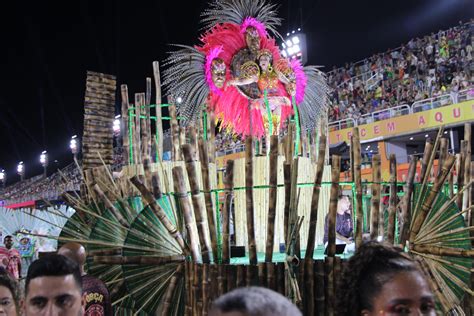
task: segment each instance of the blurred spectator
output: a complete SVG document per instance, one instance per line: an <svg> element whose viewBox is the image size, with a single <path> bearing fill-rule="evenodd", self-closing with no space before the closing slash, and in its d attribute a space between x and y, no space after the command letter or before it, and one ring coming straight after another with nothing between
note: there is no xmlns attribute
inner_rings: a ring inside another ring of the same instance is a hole
<svg viewBox="0 0 474 316"><path fill-rule="evenodd" d="M4 239L4 243L5 247L0 247L0 265L3 267L17 280L21 278L21 257L19 251L13 247L13 236L7 235Z"/></svg>
<svg viewBox="0 0 474 316"><path fill-rule="evenodd" d="M260 287L249 287L245 288L239 288L225 294L220 297L213 302L209 315L214 316L270 316L300 316L301 312L287 298L280 294L269 289Z"/></svg>

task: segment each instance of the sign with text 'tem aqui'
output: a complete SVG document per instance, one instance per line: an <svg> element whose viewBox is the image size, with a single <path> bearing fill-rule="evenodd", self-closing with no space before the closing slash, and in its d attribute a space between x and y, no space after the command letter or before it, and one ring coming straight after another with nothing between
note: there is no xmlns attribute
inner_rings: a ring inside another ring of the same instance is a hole
<svg viewBox="0 0 474 316"><path fill-rule="evenodd" d="M360 141L366 141L374 139L386 138L417 131L435 128L444 125L449 125L462 123L470 121L474 121L474 100L470 100L464 102L425 111L392 118L368 124L359 125ZM349 143L352 132L352 127L340 130L329 132L329 139L331 145L343 141Z"/></svg>

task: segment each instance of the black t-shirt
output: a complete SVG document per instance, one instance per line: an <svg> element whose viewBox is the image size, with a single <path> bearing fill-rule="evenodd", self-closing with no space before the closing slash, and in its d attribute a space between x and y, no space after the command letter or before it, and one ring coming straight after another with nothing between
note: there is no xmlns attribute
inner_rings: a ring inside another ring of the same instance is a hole
<svg viewBox="0 0 474 316"><path fill-rule="evenodd" d="M85 308L85 316L112 316L112 309L109 292L104 283L100 280L92 276L88 275L82 276L83 287L83 291L85 294L85 299L86 303Z"/></svg>

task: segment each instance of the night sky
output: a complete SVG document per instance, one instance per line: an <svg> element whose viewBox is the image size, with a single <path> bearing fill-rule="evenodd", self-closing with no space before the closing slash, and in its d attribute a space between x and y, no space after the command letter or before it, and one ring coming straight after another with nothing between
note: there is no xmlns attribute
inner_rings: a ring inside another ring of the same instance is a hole
<svg viewBox="0 0 474 316"><path fill-rule="evenodd" d="M117 75L118 84L128 83L130 94L145 91L145 77L152 77L152 64L154 60L162 61L169 50L168 43L196 44L200 29L199 14L207 5L207 1L127 1L95 0L90 1L10 1L8 5L3 2L0 11L1 59L0 94L0 167L5 169L10 183L18 180L15 170L18 162L22 160L26 166L26 178L41 173L39 154L44 150L48 150L51 170L69 163L72 159L68 146L72 134L81 135L86 69ZM456 25L459 20L467 21L474 16L474 6L470 0L354 1L282 0L279 12L284 21L279 32L284 34L299 27L307 34L308 47L308 64L323 65L327 71L334 65L342 65L346 62L359 60L372 54L396 47L414 37L421 36ZM121 104L117 99L117 110Z"/></svg>

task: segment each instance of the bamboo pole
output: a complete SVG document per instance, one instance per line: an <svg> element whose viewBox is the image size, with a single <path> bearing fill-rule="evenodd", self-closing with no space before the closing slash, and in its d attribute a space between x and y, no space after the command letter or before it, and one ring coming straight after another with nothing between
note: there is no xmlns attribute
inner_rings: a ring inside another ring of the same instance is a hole
<svg viewBox="0 0 474 316"><path fill-rule="evenodd" d="M158 172L154 171L151 175L151 184L153 196L158 200L162 198L162 192L160 188L160 177Z"/></svg>
<svg viewBox="0 0 474 316"><path fill-rule="evenodd" d="M456 155L457 161L458 159L456 167L460 167L456 169L457 177L457 188L458 192L461 191L464 185L464 176L465 172L464 169L466 156L465 155L465 151L466 143L463 139L460 143L460 154ZM459 209L462 209L463 199L463 195L459 195L458 194L456 203Z"/></svg>
<svg viewBox="0 0 474 316"><path fill-rule="evenodd" d="M266 263L262 262L260 264L259 262L257 266L258 268L258 285L261 286L269 288L268 287L266 273Z"/></svg>
<svg viewBox="0 0 474 316"><path fill-rule="evenodd" d="M393 244L395 239L395 227L397 199L397 171L396 158L394 154L391 154L389 158L390 162L390 193L389 204L388 217L387 240L388 243Z"/></svg>
<svg viewBox="0 0 474 316"><path fill-rule="evenodd" d="M325 286L326 308L326 315L331 316L335 316L335 301L334 266L334 255L330 257L328 251L328 255L325 259L325 282L326 288ZM333 158L334 160L334 155Z"/></svg>
<svg viewBox="0 0 474 316"><path fill-rule="evenodd" d="M133 176L130 180L134 186L138 189L142 195L142 197L148 204L163 225L167 230L172 237L176 240L181 250L187 255L188 251L183 238L181 234L175 226L171 222L164 211L154 198L152 193L144 186L137 176Z"/></svg>
<svg viewBox="0 0 474 316"><path fill-rule="evenodd" d="M267 287L275 291L277 291L276 281L275 274L275 264L272 262L267 262L266 265L267 278L266 283L267 281Z"/></svg>
<svg viewBox="0 0 474 316"><path fill-rule="evenodd" d="M93 256L92 259L95 264L116 265L135 265L139 264L144 265L161 265L173 263L183 263L185 260L185 256L181 255L167 256L128 256L117 255L113 256Z"/></svg>
<svg viewBox="0 0 474 316"><path fill-rule="evenodd" d="M172 170L174 189L175 195L176 196L184 218L185 224L188 234L190 247L192 258L194 262L201 262L199 247L200 249L199 240L195 240L194 236L198 235L194 228L194 221L192 208L190 202L188 198L188 194L185 186L184 177L184 173L182 167L176 165ZM205 237L199 236L202 241ZM199 234L203 233L199 230Z"/></svg>
<svg viewBox="0 0 474 316"><path fill-rule="evenodd" d="M162 124L161 101L161 83L159 65L159 61L153 61L153 70L155 85L156 95L155 104L156 102L155 113L156 118L155 125L157 137L157 147L158 157L161 162L163 151L163 129Z"/></svg>
<svg viewBox="0 0 474 316"><path fill-rule="evenodd" d="M426 172L429 161L432 154L433 148L433 144L431 139L427 139L424 150L423 158L421 164L420 181L421 183L425 182L425 177L429 177L429 176Z"/></svg>
<svg viewBox="0 0 474 316"><path fill-rule="evenodd" d="M191 125L191 126L188 127L188 133L190 142L189 142L193 148L193 152L195 153L195 157L192 159L196 160L198 159L197 155L199 151L198 148L198 140L195 127Z"/></svg>
<svg viewBox="0 0 474 316"><path fill-rule="evenodd" d="M237 265L236 280L236 286L237 288L241 287L245 287L246 285L245 266L241 265Z"/></svg>
<svg viewBox="0 0 474 316"><path fill-rule="evenodd" d="M432 245L416 244L412 246L413 250L421 253L430 254L438 256L448 256L468 258L474 258L474 250L457 248L443 247Z"/></svg>
<svg viewBox="0 0 474 316"><path fill-rule="evenodd" d="M310 220L309 225L308 238L306 248L305 259L308 260L313 258L314 252L316 231L317 221L318 216L319 198L321 189L321 185L324 168L325 155L326 147L326 136L323 129L319 141L319 151L317 160L316 173L312 195L311 205L310 210Z"/></svg>
<svg viewBox="0 0 474 316"><path fill-rule="evenodd" d="M203 264L202 267L202 316L207 315L207 313L209 309L209 303L210 299L209 294L209 264Z"/></svg>
<svg viewBox="0 0 474 316"><path fill-rule="evenodd" d="M186 293L185 308L185 316L192 316L192 311L193 291L192 287L193 283L193 262L191 261L185 261L185 285L184 283Z"/></svg>
<svg viewBox="0 0 474 316"><path fill-rule="evenodd" d="M464 185L466 185L470 182L471 168L471 141L472 143L471 136L471 122L464 124L464 140L466 143L464 153L464 174L463 178L464 182ZM471 203L470 198L470 190L464 192L463 199L462 208L460 209L465 209L469 207Z"/></svg>
<svg viewBox="0 0 474 316"><path fill-rule="evenodd" d="M140 121L141 111L140 96L137 92L135 95L135 117L134 136L134 140L135 144L134 151L134 158L135 164L139 164L142 162L141 153L141 130Z"/></svg>
<svg viewBox="0 0 474 316"><path fill-rule="evenodd" d="M225 192L225 196L224 207L222 213L222 243L223 241L222 250L222 263L227 264L230 262L230 219L232 203L233 191L232 192L233 186L234 164L234 160L228 160L226 164L225 176L224 180Z"/></svg>
<svg viewBox="0 0 474 316"><path fill-rule="evenodd" d="M273 134L270 138L270 148L269 171L269 201L268 220L266 242L265 262L272 262L273 254L274 243L275 227L276 211L277 201L277 190L278 162L278 136Z"/></svg>
<svg viewBox="0 0 474 316"><path fill-rule="evenodd" d="M145 99L145 103L147 106L151 105L151 87L152 79L150 77L146 77L146 86Z"/></svg>
<svg viewBox="0 0 474 316"><path fill-rule="evenodd" d="M226 267L228 267L224 264L219 264L218 266L217 264L218 271L218 275L217 279L218 287L217 297L219 297L223 295L226 291L227 286L226 272Z"/></svg>
<svg viewBox="0 0 474 316"><path fill-rule="evenodd" d="M438 163L438 170L437 174L438 176L441 172L441 167L443 164L448 154L448 139L443 137L443 138L440 139L440 149Z"/></svg>
<svg viewBox="0 0 474 316"><path fill-rule="evenodd" d="M448 186L449 194L449 198L452 198L454 195L454 172L450 172L448 179ZM457 170L457 167L454 168Z"/></svg>
<svg viewBox="0 0 474 316"><path fill-rule="evenodd" d="M354 163L354 178L356 190L356 218L355 245L357 249L362 243L363 221L362 196L362 186L361 163L361 148L359 131L358 127L354 127L352 136Z"/></svg>
<svg viewBox="0 0 474 316"><path fill-rule="evenodd" d="M129 107L129 103L128 88L126 84L122 84L121 87L121 95L122 99L121 110L122 132L123 142L123 149L124 161L125 165L130 165L129 152L129 121L128 123L129 117L128 109Z"/></svg>
<svg viewBox="0 0 474 316"><path fill-rule="evenodd" d="M410 232L409 239L410 243L413 242L420 229L438 194L449 172L450 172L455 160L454 156L448 156L442 168L442 173L436 179L434 184L420 209L417 213L415 218Z"/></svg>
<svg viewBox="0 0 474 316"><path fill-rule="evenodd" d="M209 162L211 163L215 163L216 148L215 147L215 132L216 128L215 121L215 115L213 111L211 111L208 116L209 118Z"/></svg>
<svg viewBox="0 0 474 316"><path fill-rule="evenodd" d="M250 264L257 264L257 256L255 236L254 213L253 186L253 141L252 137L247 137L245 144L245 166L246 206L247 224L248 244L249 258Z"/></svg>
<svg viewBox="0 0 474 316"><path fill-rule="evenodd" d="M204 139L199 139L199 153L201 165L201 170L203 187L205 204L207 213L211 243L212 250L214 262L217 262L218 254L218 246L216 224L216 218L214 212L211 194L211 188L209 168L209 158L207 154L208 152L207 143ZM192 146L190 144L190 149ZM192 150L189 151L192 152Z"/></svg>
<svg viewBox="0 0 474 316"><path fill-rule="evenodd" d="M412 155L410 161L407 177L405 189L404 204L400 218L400 232L399 236L400 236L399 244L404 247L408 238L409 228L411 220L411 210L412 196L414 188L414 180L418 158Z"/></svg>
<svg viewBox="0 0 474 316"><path fill-rule="evenodd" d="M294 124L290 122L288 125L288 129L287 140L285 151L285 161L290 164L293 158L294 148L294 144L293 140L294 136L295 128Z"/></svg>
<svg viewBox="0 0 474 316"><path fill-rule="evenodd" d="M200 197L201 192L198 181L197 174L197 169L194 160L192 160L193 155L192 148L190 144L185 144L181 147L184 155L186 168L190 185L192 201L196 223L200 240L201 250L203 263L209 263L211 259L212 250L208 236L206 233L208 230L208 224L206 220L206 213Z"/></svg>
<svg viewBox="0 0 474 316"><path fill-rule="evenodd" d="M299 192L297 187L298 181L298 172L299 158L294 156L291 166L291 185L290 198L289 221L289 225L290 231L296 228L297 229L295 236L295 241L294 245L295 249L295 254L299 260L301 256L300 241L298 223L299 219L298 212L298 208ZM291 240L290 236L288 236L287 243L289 245Z"/></svg>
<svg viewBox="0 0 474 316"><path fill-rule="evenodd" d="M371 216L370 214L371 219L370 236L371 240L375 240L378 237L379 233L378 229L379 225L379 211L380 207L381 185L381 181L380 154L375 154L372 159L372 179L371 192L372 196L371 201Z"/></svg>
<svg viewBox="0 0 474 316"><path fill-rule="evenodd" d="M304 309L305 315L315 315L314 296L315 295L314 290L314 263L313 258L305 258L304 263L305 261L304 275L305 275L304 279L305 285L305 291L304 295L305 307ZM319 283L318 286L322 286Z"/></svg>
<svg viewBox="0 0 474 316"><path fill-rule="evenodd" d="M219 281L218 266L223 266L220 264L213 264L209 266L210 270L209 276L210 290L210 299L209 303L210 303L220 295L218 295L219 287Z"/></svg>
<svg viewBox="0 0 474 316"><path fill-rule="evenodd" d="M169 107L168 107L170 119L171 136L172 146L172 159L173 161L177 161L182 159L180 152L179 145L179 127L176 114L176 106L171 102L173 101L171 97L168 98Z"/></svg>
<svg viewBox="0 0 474 316"><path fill-rule="evenodd" d="M315 284L318 284L315 288L314 304L315 306L315 314L313 315L324 316L326 313L326 307L325 290L326 286L325 279L325 273L324 260L316 260L314 266L315 264Z"/></svg>
<svg viewBox="0 0 474 316"><path fill-rule="evenodd" d="M180 126L179 129L179 147L180 149L183 144L186 144L186 131L185 127Z"/></svg>
<svg viewBox="0 0 474 316"><path fill-rule="evenodd" d="M237 267L236 265L226 265L227 277L227 292L231 291L232 290L237 287L236 283Z"/></svg>
<svg viewBox="0 0 474 316"><path fill-rule="evenodd" d="M279 294L285 295L285 279L286 281L285 274L285 263L281 262L278 262L276 268L277 274L276 272L277 280L277 290Z"/></svg>
<svg viewBox="0 0 474 316"><path fill-rule="evenodd" d="M198 316L202 314L202 288L201 290L202 282L202 265L200 264L195 264L194 267L194 273L193 277L194 285L194 300L193 315L198 315Z"/></svg>
<svg viewBox="0 0 474 316"><path fill-rule="evenodd" d="M284 226L284 234L285 242L289 232L289 224L290 206L291 184L291 163L287 161L283 164L284 180L285 197L284 204L284 221L283 219Z"/></svg>
<svg viewBox="0 0 474 316"><path fill-rule="evenodd" d="M336 246L335 242L336 236L336 219L338 199L339 185L340 169L340 165L341 157L336 155L332 155L331 176L331 188L329 205L328 226L328 234L327 257L334 257L336 250Z"/></svg>
<svg viewBox="0 0 474 316"><path fill-rule="evenodd" d="M310 152L311 162L317 164L318 159L317 154L318 151L316 141L318 138L318 128L315 128L313 133L310 134ZM324 130L322 127L321 129L322 133Z"/></svg>

